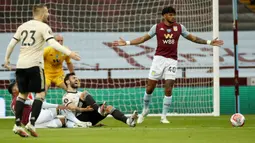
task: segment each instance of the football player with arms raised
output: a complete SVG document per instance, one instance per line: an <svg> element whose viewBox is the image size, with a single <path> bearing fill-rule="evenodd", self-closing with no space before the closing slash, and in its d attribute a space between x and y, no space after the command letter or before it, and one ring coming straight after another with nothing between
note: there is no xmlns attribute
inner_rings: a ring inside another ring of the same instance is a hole
<svg viewBox="0 0 255 143"><path fill-rule="evenodd" d="M178 54L178 42L180 35L187 39L193 42L200 44L205 44L215 46L219 46L223 45L223 41L215 39L213 40L205 40L194 35L187 31L187 29L181 24L175 21L176 12L173 7L169 6L170 7L166 7L162 10L163 22L153 25L149 32L143 36L130 41L125 41L121 37L119 41L114 41L113 45L117 46L136 45L143 43L148 40L152 38L156 35L157 37L157 46L156 50L151 67L150 68L149 76L147 81L146 90L144 94L144 101L142 114L138 117L138 123L142 123L149 112L149 105L151 101L152 94L156 86L158 80L164 77L165 83L165 95L163 101L162 113L160 123L169 123L166 117L168 111L170 107L172 100L172 91L175 81L177 68Z"/></svg>

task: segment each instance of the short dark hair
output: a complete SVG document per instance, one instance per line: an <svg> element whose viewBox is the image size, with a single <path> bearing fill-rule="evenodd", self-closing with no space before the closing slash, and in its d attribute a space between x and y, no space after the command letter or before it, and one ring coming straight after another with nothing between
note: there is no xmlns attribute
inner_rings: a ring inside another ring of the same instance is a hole
<svg viewBox="0 0 255 143"><path fill-rule="evenodd" d="M69 80L70 76L72 76L76 74L73 72L71 73L66 74L66 75L64 79L64 83L67 87L67 85L66 81Z"/></svg>
<svg viewBox="0 0 255 143"><path fill-rule="evenodd" d="M13 88L16 83L14 82L12 83L10 83L8 87L8 92L11 94L13 94L12 90Z"/></svg>
<svg viewBox="0 0 255 143"><path fill-rule="evenodd" d="M176 14L176 12L174 8L170 6L166 7L162 10L162 15L169 13L173 13Z"/></svg>
<svg viewBox="0 0 255 143"><path fill-rule="evenodd" d="M47 6L44 4L38 4L33 6L33 10L31 11L33 11L33 15L37 14L39 11L41 9Z"/></svg>

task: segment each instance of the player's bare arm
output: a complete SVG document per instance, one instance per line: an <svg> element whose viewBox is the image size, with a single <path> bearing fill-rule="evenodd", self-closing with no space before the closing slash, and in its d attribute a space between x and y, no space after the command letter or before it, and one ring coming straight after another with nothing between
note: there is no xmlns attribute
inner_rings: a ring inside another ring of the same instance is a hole
<svg viewBox="0 0 255 143"><path fill-rule="evenodd" d="M52 36L52 39L50 39L47 41L50 46L57 50L62 52L63 53L67 55L71 58L77 61L81 60L80 59L80 57L78 53L71 51L68 49L59 44Z"/></svg>
<svg viewBox="0 0 255 143"><path fill-rule="evenodd" d="M85 107L87 108L82 108L78 107L75 105L71 103L67 105L67 109L71 110L71 111L79 113L84 112L89 112L95 110L89 106Z"/></svg>
<svg viewBox="0 0 255 143"><path fill-rule="evenodd" d="M72 63L67 63L67 67L70 73L74 73L74 67Z"/></svg>
<svg viewBox="0 0 255 143"><path fill-rule="evenodd" d="M76 105L71 102L68 104L67 103L67 108L72 111L75 112L79 113L84 112L89 112L94 110L91 106L87 106L86 108L77 107ZM84 91L80 96L80 100L84 101L86 97L87 93L86 95L86 91Z"/></svg>
<svg viewBox="0 0 255 143"><path fill-rule="evenodd" d="M114 41L114 46L120 46L133 45L137 45L143 43L148 40L152 38L147 34L143 36L130 41L126 41L123 39L121 37L119 41Z"/></svg>
<svg viewBox="0 0 255 143"><path fill-rule="evenodd" d="M10 57L12 53L14 48L19 41L20 41L19 37L18 33L19 35L19 30L18 28L15 34L12 39L8 45L6 52L4 64L4 67L8 69L9 70L11 70L11 67L9 66L10 62Z"/></svg>
<svg viewBox="0 0 255 143"><path fill-rule="evenodd" d="M222 46L224 44L223 40L218 40L217 38L211 41L212 40L205 40L196 36L195 36L191 34L190 34L185 38L193 42L200 44L206 44L214 46Z"/></svg>
<svg viewBox="0 0 255 143"><path fill-rule="evenodd" d="M70 73L74 73L74 66L70 59L70 57L67 57L65 61L66 61L67 67Z"/></svg>

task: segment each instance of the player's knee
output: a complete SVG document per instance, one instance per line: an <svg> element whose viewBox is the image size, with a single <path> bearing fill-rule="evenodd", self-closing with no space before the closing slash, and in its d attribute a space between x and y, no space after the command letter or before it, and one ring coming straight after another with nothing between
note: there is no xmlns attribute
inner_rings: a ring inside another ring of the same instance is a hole
<svg viewBox="0 0 255 143"><path fill-rule="evenodd" d="M63 125L60 119L53 119L52 121L48 122L48 125L47 123L46 127L51 128L59 128L63 126Z"/></svg>
<svg viewBox="0 0 255 143"><path fill-rule="evenodd" d="M155 89L151 86L147 86L146 91L147 94L152 94L154 90Z"/></svg>
<svg viewBox="0 0 255 143"><path fill-rule="evenodd" d="M152 94L156 86L157 82L157 81L152 80L148 80L148 82L146 88L146 93L148 94Z"/></svg>
<svg viewBox="0 0 255 143"><path fill-rule="evenodd" d="M28 96L28 93L21 93L17 96L19 97L26 100Z"/></svg>
<svg viewBox="0 0 255 143"><path fill-rule="evenodd" d="M114 107L113 106L109 105L105 108L108 110L110 110Z"/></svg>
<svg viewBox="0 0 255 143"><path fill-rule="evenodd" d="M152 94L154 90L154 86L151 84L147 84L146 89L146 93L148 94Z"/></svg>
<svg viewBox="0 0 255 143"><path fill-rule="evenodd" d="M86 95L84 92L81 94L80 95L80 100L85 101Z"/></svg>
<svg viewBox="0 0 255 143"><path fill-rule="evenodd" d="M171 96L172 94L172 88L165 88L165 95L167 96Z"/></svg>
<svg viewBox="0 0 255 143"><path fill-rule="evenodd" d="M115 109L113 106L109 105L106 107L106 112L109 114L111 114Z"/></svg>
<svg viewBox="0 0 255 143"><path fill-rule="evenodd" d="M45 96L45 92L39 92L41 93L36 93L36 97L34 98L44 100Z"/></svg>
<svg viewBox="0 0 255 143"><path fill-rule="evenodd" d="M59 117L57 118L61 121L62 125L64 125L66 120L65 117L60 116L62 117L57 116Z"/></svg>

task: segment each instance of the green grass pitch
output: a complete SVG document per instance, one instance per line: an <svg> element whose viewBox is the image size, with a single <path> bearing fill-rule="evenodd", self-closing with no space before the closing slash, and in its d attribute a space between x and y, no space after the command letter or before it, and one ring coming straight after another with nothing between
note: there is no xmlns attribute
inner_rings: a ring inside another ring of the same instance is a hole
<svg viewBox="0 0 255 143"><path fill-rule="evenodd" d="M231 126L229 119L231 115L224 115L219 117L167 117L172 122L169 124L160 124L159 121L160 117L147 117L143 124L138 124L135 128L131 128L124 124L111 118L105 119L102 123L106 124L107 126L99 128L77 129L69 129L65 128L57 129L38 129L39 138L30 137L26 138L22 138L12 132L13 123L13 119L0 119L0 143L73 143L143 143L254 143L255 139L254 135L255 131L255 115L245 115L246 121L244 127L237 128Z"/></svg>

